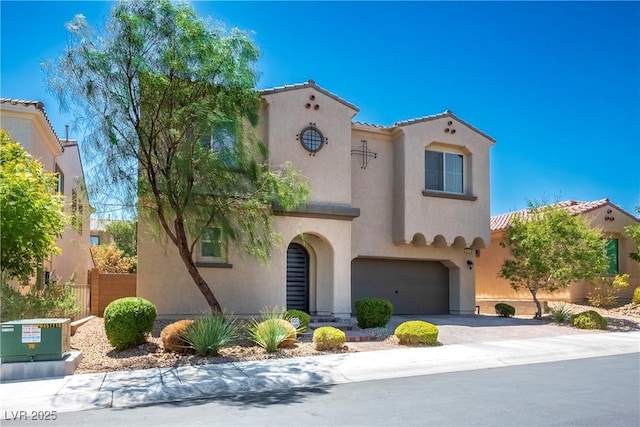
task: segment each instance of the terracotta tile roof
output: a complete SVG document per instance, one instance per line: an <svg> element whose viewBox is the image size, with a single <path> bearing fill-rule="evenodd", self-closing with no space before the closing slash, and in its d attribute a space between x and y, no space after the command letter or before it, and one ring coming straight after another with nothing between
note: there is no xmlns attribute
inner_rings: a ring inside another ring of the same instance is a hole
<svg viewBox="0 0 640 427"><path fill-rule="evenodd" d="M448 117L452 118L459 122L473 131L480 134L495 144L496 140L492 137L456 116L451 110L446 110L445 112L418 118L410 119L394 123L393 127L398 126L396 127L404 126L427 121Z"/></svg>
<svg viewBox="0 0 640 427"><path fill-rule="evenodd" d="M317 85L314 80L311 79L304 83L289 84L282 86L260 90L258 92L262 95L266 95L293 90L310 87L330 97L352 109L359 113L359 108L353 104Z"/></svg>
<svg viewBox="0 0 640 427"><path fill-rule="evenodd" d="M23 100L10 98L0 98L0 104L6 104L17 105L27 107L32 107L41 112L50 129L58 142L64 150L63 145L52 124L46 112L44 107L44 103L40 101L27 100Z"/></svg>
<svg viewBox="0 0 640 427"><path fill-rule="evenodd" d="M624 210L611 202L607 199L601 199L595 201L583 202L572 200L563 201L556 204L560 208L565 209L574 215L583 214L590 212L598 208L608 205L614 207L637 221L640 221ZM512 219L516 217L527 219L531 213L530 209L526 209L490 217L490 227L491 231L497 231L507 228Z"/></svg>

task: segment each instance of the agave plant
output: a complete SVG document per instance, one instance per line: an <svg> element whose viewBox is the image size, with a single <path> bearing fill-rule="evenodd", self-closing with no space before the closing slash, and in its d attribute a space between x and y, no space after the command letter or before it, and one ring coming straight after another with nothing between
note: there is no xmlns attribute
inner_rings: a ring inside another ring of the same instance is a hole
<svg viewBox="0 0 640 427"><path fill-rule="evenodd" d="M220 349L230 344L240 336L240 327L235 319L228 319L219 314L208 314L197 319L184 333L183 338L188 344L190 348L194 349L197 354L201 356L217 356Z"/></svg>
<svg viewBox="0 0 640 427"><path fill-rule="evenodd" d="M296 329L289 321L285 319L285 311L277 307L273 308L266 308L261 311L261 316L260 320L252 319L247 328L248 334L253 341L268 352L275 352L280 347L288 346L293 344L297 337Z"/></svg>
<svg viewBox="0 0 640 427"><path fill-rule="evenodd" d="M548 311L550 315L552 320L557 323L564 323L569 321L573 315L572 310L570 305L564 302L556 302L549 305Z"/></svg>

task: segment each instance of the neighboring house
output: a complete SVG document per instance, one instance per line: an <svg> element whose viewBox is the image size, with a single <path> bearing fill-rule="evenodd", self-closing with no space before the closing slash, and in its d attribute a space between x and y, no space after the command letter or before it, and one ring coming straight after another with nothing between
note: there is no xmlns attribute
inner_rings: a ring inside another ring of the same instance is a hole
<svg viewBox="0 0 640 427"><path fill-rule="evenodd" d="M276 213L275 228L282 236L282 244L274 249L267 266L227 247L218 229L214 229L200 244L196 262L225 311L239 315L255 314L265 307L295 308L322 315L350 317L356 300L366 297L380 297L392 300L395 314L475 313L475 251L489 244L489 151L495 140L449 112L401 122L387 127L351 121L359 111L357 107L320 87L311 81L260 91L263 101L258 136L269 147L269 162L275 168L289 160L309 180L311 192L309 203L294 212ZM206 312L208 308L203 297L193 283L173 245L153 240L142 222L139 228L138 250L139 258L137 295L155 302L159 315L172 316L191 315Z"/></svg>
<svg viewBox="0 0 640 427"><path fill-rule="evenodd" d="M92 246L103 245L107 245L115 242L114 241L113 236L106 231L106 226L113 220L107 219L95 218L91 218L90 223L90 241Z"/></svg>
<svg viewBox="0 0 640 427"><path fill-rule="evenodd" d="M640 267L637 262L631 260L628 254L637 250L636 243L623 232L626 226L639 224L640 220L609 201L608 198L591 202L565 201L558 205L575 215L583 216L608 239L608 252L610 260L608 275L628 273L630 286L618 295L621 302L629 302L636 287L640 285ZM509 250L500 246L501 239L512 218L517 217L526 218L529 214L529 210L522 210L491 217L491 246L481 251L476 261L476 299L482 310L493 312L493 305L498 302L507 302L519 305L518 313L526 314L534 309L530 292L526 290L514 291L506 279L498 277L503 261L510 256ZM542 301L562 301L584 303L591 289L590 283L580 281L565 289L561 289L553 293L543 292L538 293L538 298Z"/></svg>
<svg viewBox="0 0 640 427"><path fill-rule="evenodd" d="M42 102L0 98L0 125L35 158L43 164L45 169L58 175L58 191L65 196L65 211L69 217L69 222L62 235L57 241L57 246L61 249L61 253L53 256L44 262L45 275L66 282L75 271L77 284L87 284L88 271L94 266L89 250L89 221L90 207L84 184L84 175L80 155L76 141L67 139L62 140L58 137L49 120Z"/></svg>

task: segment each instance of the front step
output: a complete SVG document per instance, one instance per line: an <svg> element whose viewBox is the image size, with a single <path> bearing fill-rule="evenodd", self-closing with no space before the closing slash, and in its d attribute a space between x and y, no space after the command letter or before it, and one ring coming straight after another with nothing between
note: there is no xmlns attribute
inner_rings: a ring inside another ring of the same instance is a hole
<svg viewBox="0 0 640 427"><path fill-rule="evenodd" d="M310 331L316 329L320 327L329 326L334 327L341 330L345 332L346 342L361 342L376 341L376 337L369 334L364 333L359 330L353 331L353 325L344 323L339 321L341 319L334 319L324 318L318 322L317 318L309 324Z"/></svg>
<svg viewBox="0 0 640 427"><path fill-rule="evenodd" d="M320 322L312 322L309 324L309 328L312 329L316 329L320 327L329 326L345 331L350 331L354 328L351 324L347 324L337 321L324 321Z"/></svg>

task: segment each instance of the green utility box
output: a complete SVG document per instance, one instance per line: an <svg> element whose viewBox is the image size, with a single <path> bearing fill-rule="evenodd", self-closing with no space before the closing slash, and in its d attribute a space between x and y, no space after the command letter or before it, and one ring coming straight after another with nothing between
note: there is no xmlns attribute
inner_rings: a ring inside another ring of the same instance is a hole
<svg viewBox="0 0 640 427"><path fill-rule="evenodd" d="M0 359L1 363L12 362L22 362L37 361L60 360L70 351L70 319L27 319L5 322L0 324Z"/></svg>

